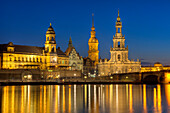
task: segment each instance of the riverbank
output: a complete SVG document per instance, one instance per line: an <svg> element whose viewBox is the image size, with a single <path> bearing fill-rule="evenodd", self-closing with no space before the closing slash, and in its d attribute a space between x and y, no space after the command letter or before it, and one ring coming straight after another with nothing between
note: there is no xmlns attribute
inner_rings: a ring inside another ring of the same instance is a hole
<svg viewBox="0 0 170 113"><path fill-rule="evenodd" d="M38 80L34 81L30 80L31 81L0 81L0 85L2 86L15 85L64 85L79 84L166 84L164 83L153 82L151 83L152 82L146 83L148 82L134 81L124 81L118 80L114 81L110 80L79 80L75 81L74 79L74 81L70 80L61 81L49 80Z"/></svg>

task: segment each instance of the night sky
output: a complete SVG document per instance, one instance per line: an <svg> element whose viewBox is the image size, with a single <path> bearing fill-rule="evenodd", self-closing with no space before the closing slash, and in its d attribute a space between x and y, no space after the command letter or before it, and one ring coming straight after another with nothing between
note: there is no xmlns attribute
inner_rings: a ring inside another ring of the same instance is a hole
<svg viewBox="0 0 170 113"><path fill-rule="evenodd" d="M154 63L158 61L166 65L170 65L170 1L163 1L149 0L151 1L145 0L138 1L136 0L132 1L128 0L127 1L119 0L102 1L96 0L63 0L47 1L39 0L41 1L30 0L26 1L22 0L12 0L14 1L0 0L0 44L11 42L15 44L22 45L40 46L44 46L45 40L45 35L48 28L51 22L54 29L56 33L56 42L58 47L59 45L64 52L68 46L69 37L71 36L74 46L81 56L86 57L88 54L88 39L90 38L90 34L92 23L92 13L94 13L94 20L96 31L96 36L99 41L99 53L102 58L110 58L110 47L114 45L112 39L115 34L115 24L117 16L117 12L119 8L122 24L123 26L122 31L125 36L126 44L129 48L129 59L135 59L139 58L144 64L149 65Z"/></svg>

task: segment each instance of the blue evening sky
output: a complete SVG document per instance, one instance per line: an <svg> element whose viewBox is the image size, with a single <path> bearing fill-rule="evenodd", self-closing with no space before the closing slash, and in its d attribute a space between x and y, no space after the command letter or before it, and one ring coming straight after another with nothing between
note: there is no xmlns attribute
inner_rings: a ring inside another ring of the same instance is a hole
<svg viewBox="0 0 170 113"><path fill-rule="evenodd" d="M88 54L88 39L90 38L90 34L92 22L92 13L94 13L94 19L96 31L96 36L99 41L99 51L101 58L110 58L110 47L113 46L112 38L115 33L115 25L117 14L118 8L120 11L120 15L123 27L122 31L125 36L126 40L126 44L129 48L129 59L135 59L139 58L143 63L148 65L152 64L157 61L161 62L165 65L170 65L170 1L146 0L106 0L53 0L55 1L50 0L46 1L40 0L39 1L33 0L0 0L0 44L11 42L15 44L27 45L36 46L44 46L45 40L45 34L51 22L54 29L56 33L56 38L57 46L60 46L63 51L65 51L68 45L68 41L70 36L71 35L74 46L81 56L86 57Z"/></svg>

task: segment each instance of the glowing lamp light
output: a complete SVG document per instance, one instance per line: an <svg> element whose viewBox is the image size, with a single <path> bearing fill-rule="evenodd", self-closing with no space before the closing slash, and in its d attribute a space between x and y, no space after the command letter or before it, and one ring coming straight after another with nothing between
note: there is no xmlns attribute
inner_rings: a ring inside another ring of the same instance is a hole
<svg viewBox="0 0 170 113"><path fill-rule="evenodd" d="M165 73L165 82L170 82L170 73Z"/></svg>
<svg viewBox="0 0 170 113"><path fill-rule="evenodd" d="M112 75L110 78L111 79L113 79Z"/></svg>
<svg viewBox="0 0 170 113"><path fill-rule="evenodd" d="M85 80L87 77L88 76L84 76Z"/></svg>

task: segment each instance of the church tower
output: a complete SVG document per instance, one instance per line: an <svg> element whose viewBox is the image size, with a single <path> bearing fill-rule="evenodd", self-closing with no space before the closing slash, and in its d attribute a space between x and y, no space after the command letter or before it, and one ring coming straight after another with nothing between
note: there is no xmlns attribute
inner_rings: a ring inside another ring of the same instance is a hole
<svg viewBox="0 0 170 113"><path fill-rule="evenodd" d="M45 52L48 53L56 53L56 45L55 36L55 32L51 25L51 24L50 22L50 27L48 29L46 33L46 37L45 48Z"/></svg>
<svg viewBox="0 0 170 113"><path fill-rule="evenodd" d="M116 27L116 32L114 36L113 34L113 46L110 50L110 53L111 57L109 61L108 61L105 59L104 63L101 59L100 62L98 64L98 74L100 74L102 76L109 76L113 74L127 73L140 72L141 63L138 58L137 61L134 61L134 59L130 60L128 58L128 47L125 47L125 36L123 36L122 31L122 23L119 14L119 9L118 11L118 15L115 27Z"/></svg>
<svg viewBox="0 0 170 113"><path fill-rule="evenodd" d="M114 62L123 62L128 61L128 47L125 47L125 38L122 34L122 22L119 20L121 20L119 16L119 9L118 11L118 15L115 27L116 27L116 33L114 37L113 35L113 49L112 47L110 51L111 55L111 59L110 60Z"/></svg>
<svg viewBox="0 0 170 113"><path fill-rule="evenodd" d="M92 13L92 24L91 31L92 29L91 34L91 36L88 42L89 47L88 56L92 61L95 61L95 65L98 64L99 57L98 44L99 44L98 39L97 39L95 34L96 34L95 28L94 25L94 20L93 16L94 16Z"/></svg>

